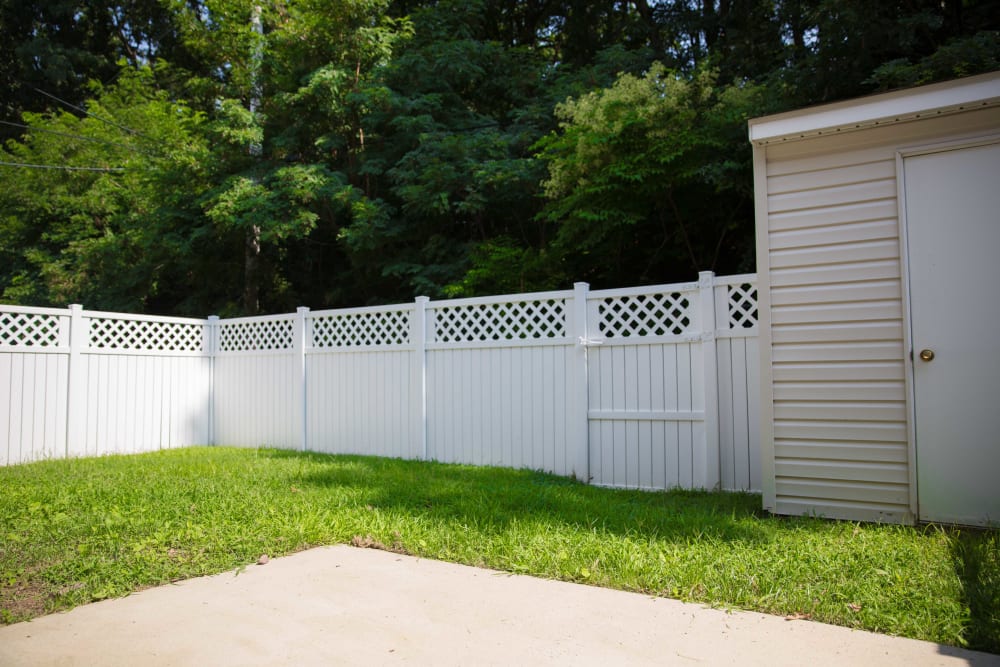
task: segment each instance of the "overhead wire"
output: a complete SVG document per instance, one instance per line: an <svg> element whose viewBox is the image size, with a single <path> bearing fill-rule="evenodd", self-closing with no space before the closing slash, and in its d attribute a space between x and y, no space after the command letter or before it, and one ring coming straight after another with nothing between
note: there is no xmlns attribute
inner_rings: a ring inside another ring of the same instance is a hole
<svg viewBox="0 0 1000 667"><path fill-rule="evenodd" d="M46 165L26 163L20 163L0 161L0 166L7 166L24 168L47 169L51 169L68 171L111 172L121 172L126 170L122 167L81 167L65 165Z"/></svg>
<svg viewBox="0 0 1000 667"><path fill-rule="evenodd" d="M40 128L18 123L0 120L0 124L28 130L34 132L41 132L74 139L124 148L128 150L141 152L148 155L152 154L136 147L116 142ZM29 86L36 92L96 120L105 123L125 132L153 141L154 139L145 134L109 119L101 117L41 89L36 86ZM88 167L64 165L51 165L0 161L0 166L40 169L71 171L102 172L121 172L126 170L122 167ZM110 80L104 83L105 86L116 80L126 68L120 67ZM162 38L173 26L168 26L157 39Z"/></svg>
<svg viewBox="0 0 1000 667"><path fill-rule="evenodd" d="M50 98L86 115L100 121L127 132L144 138L153 141L153 139L142 133L108 119L103 118L84 109L36 87L32 88L40 94Z"/></svg>
<svg viewBox="0 0 1000 667"><path fill-rule="evenodd" d="M140 150L137 147L117 142L110 141L97 138L62 132L36 127L25 124L0 120L0 124L19 128L26 129L32 132L39 132L85 141L97 143L124 148L133 151ZM139 151L148 154L146 151Z"/></svg>

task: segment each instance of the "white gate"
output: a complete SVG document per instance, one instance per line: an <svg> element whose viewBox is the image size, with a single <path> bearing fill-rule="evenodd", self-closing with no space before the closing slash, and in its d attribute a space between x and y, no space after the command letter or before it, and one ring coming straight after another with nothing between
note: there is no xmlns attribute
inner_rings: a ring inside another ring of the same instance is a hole
<svg viewBox="0 0 1000 667"><path fill-rule="evenodd" d="M706 272L697 283L592 292L588 302L588 381L590 472L593 483L619 487L658 489L675 487L696 488L758 489L760 482L757 425L757 395L756 296L752 275L718 279Z"/></svg>

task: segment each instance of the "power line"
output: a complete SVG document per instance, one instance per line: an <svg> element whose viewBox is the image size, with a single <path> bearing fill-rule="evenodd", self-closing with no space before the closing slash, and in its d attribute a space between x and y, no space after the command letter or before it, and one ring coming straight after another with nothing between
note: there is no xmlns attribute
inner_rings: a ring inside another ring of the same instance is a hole
<svg viewBox="0 0 1000 667"><path fill-rule="evenodd" d="M0 166L6 166L26 168L49 169L73 171L120 172L125 171L125 168L97 167L80 167L64 165L46 165L23 163L6 162L0 161Z"/></svg>
<svg viewBox="0 0 1000 667"><path fill-rule="evenodd" d="M70 138L124 148L133 151L139 150L136 147L116 142L74 134L45 129L24 124L0 120L0 124L25 129L34 132L40 132ZM146 154L150 154L145 151L140 151Z"/></svg>
<svg viewBox="0 0 1000 667"><path fill-rule="evenodd" d="M34 86L35 91L56 101L95 119L115 127L122 130L141 137L152 140L151 138L137 131L112 121L93 114L86 110L70 103L56 96L46 92Z"/></svg>

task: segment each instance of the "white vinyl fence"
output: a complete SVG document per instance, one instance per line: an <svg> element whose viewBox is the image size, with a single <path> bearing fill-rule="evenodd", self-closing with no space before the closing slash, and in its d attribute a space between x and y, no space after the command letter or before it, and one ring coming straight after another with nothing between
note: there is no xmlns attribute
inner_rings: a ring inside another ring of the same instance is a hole
<svg viewBox="0 0 1000 667"><path fill-rule="evenodd" d="M0 306L0 464L14 464L38 459L139 452L211 441L210 419L211 359L207 352L205 320L156 317L85 311L76 305L64 310Z"/></svg>
<svg viewBox="0 0 1000 667"><path fill-rule="evenodd" d="M697 283L597 291L580 282L573 290L432 302L423 297L404 305L297 313L250 318L193 320L92 312L0 306L0 465L67 456L144 451L203 443L275 447L541 469L609 486L657 489L676 487L760 488L757 431L757 315L755 275L719 277L704 272Z"/></svg>

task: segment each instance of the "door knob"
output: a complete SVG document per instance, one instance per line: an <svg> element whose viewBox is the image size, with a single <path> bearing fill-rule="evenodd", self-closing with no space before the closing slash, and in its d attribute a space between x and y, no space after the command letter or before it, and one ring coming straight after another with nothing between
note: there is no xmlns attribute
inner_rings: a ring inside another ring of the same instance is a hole
<svg viewBox="0 0 1000 667"><path fill-rule="evenodd" d="M935 357L933 350L927 349L922 349L919 354L920 359L926 362L932 361Z"/></svg>

